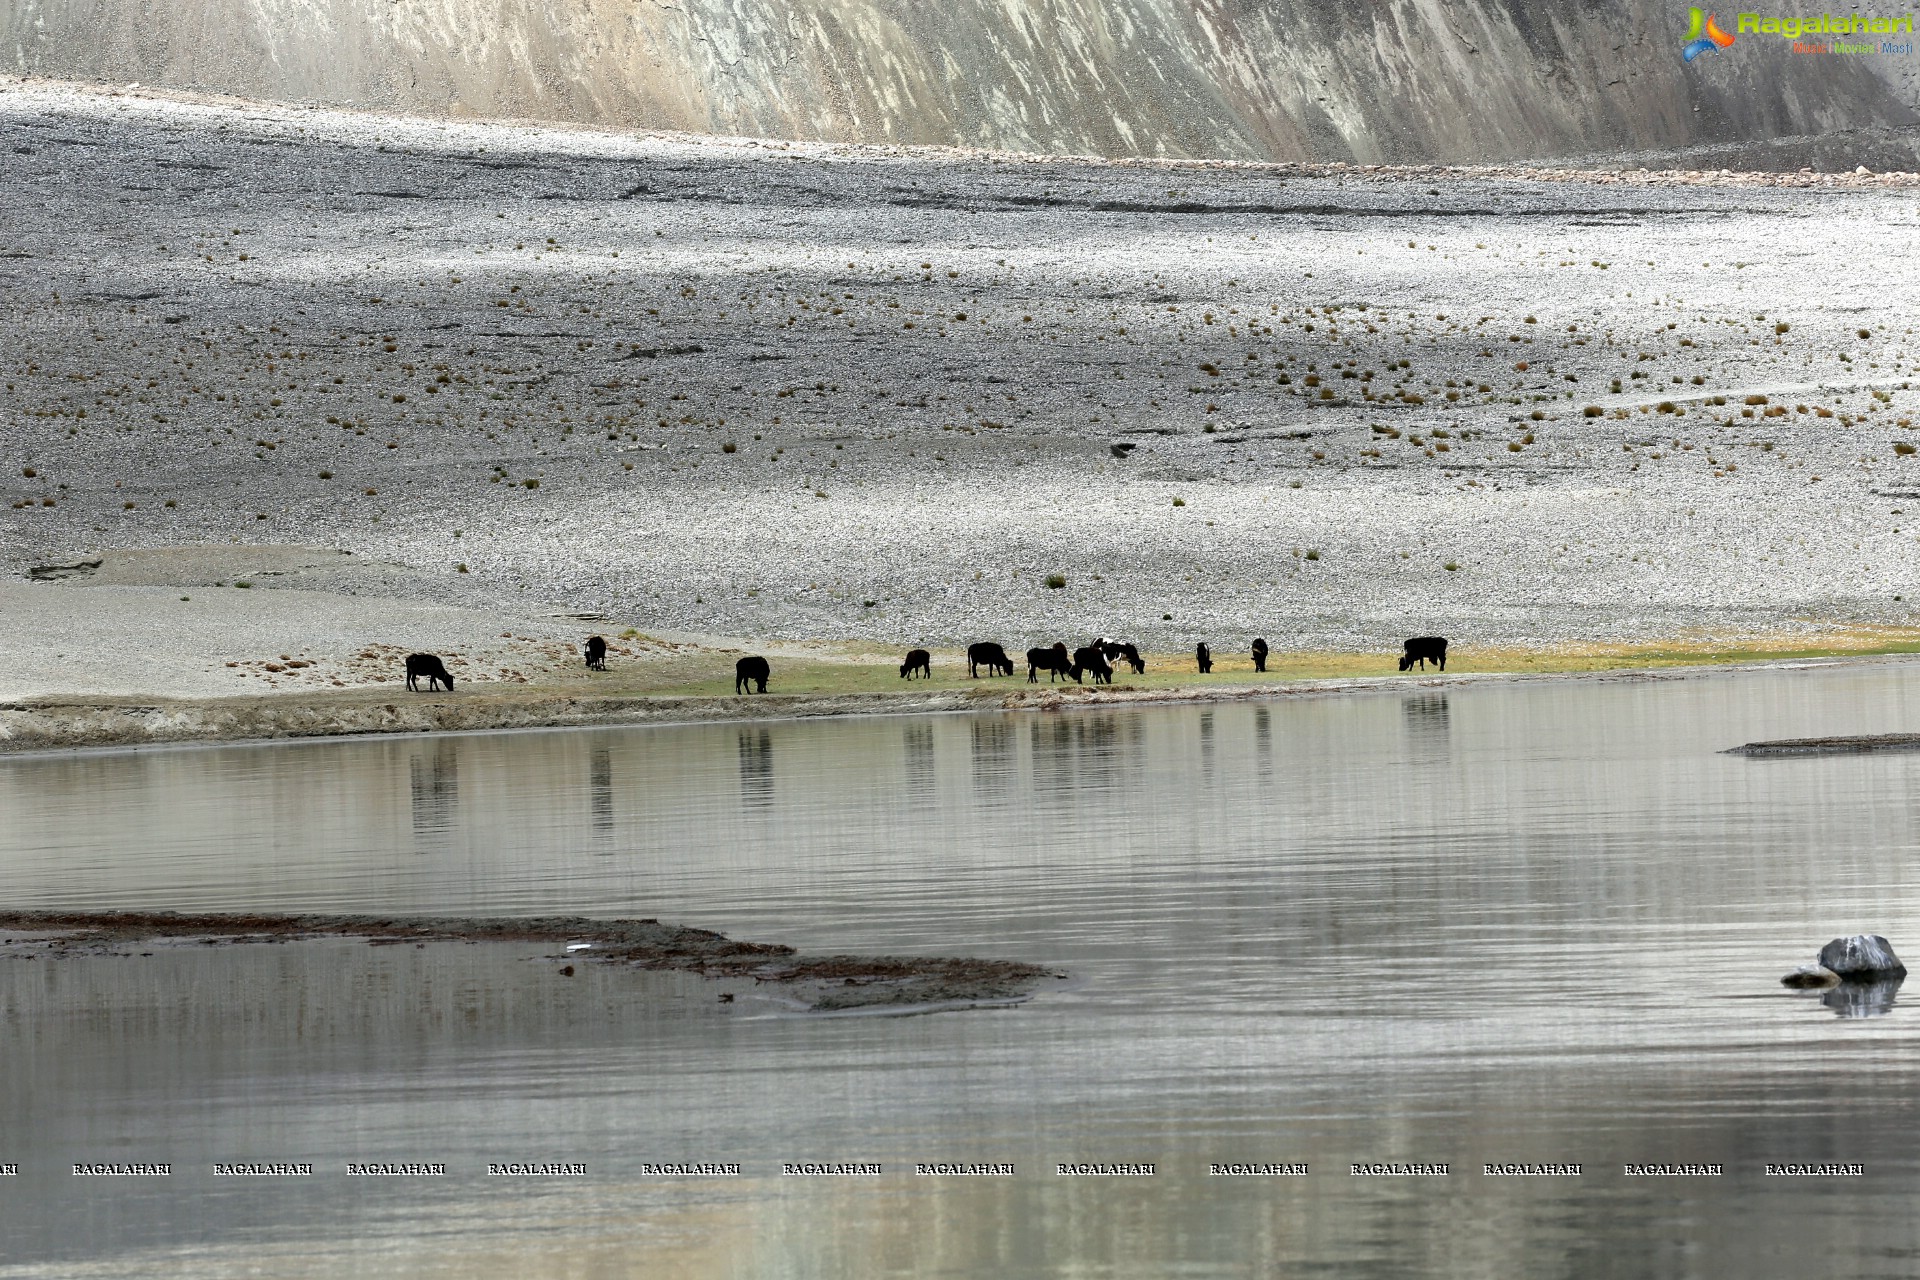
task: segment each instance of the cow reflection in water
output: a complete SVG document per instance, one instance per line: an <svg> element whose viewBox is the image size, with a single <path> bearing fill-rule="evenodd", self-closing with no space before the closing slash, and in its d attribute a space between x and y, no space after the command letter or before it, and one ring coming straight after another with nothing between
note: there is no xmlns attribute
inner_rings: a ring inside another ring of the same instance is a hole
<svg viewBox="0 0 1920 1280"><path fill-rule="evenodd" d="M416 840L445 833L452 828L458 799L458 748L452 740L441 739L429 745L424 743L410 753L409 766L412 826Z"/></svg>
<svg viewBox="0 0 1920 1280"><path fill-rule="evenodd" d="M1403 716L1413 759L1417 763L1437 763L1446 757L1450 747L1450 715L1447 694L1420 694L1408 697L1402 702Z"/></svg>
<svg viewBox="0 0 1920 1280"><path fill-rule="evenodd" d="M1144 755L1141 718L1137 716L1118 717L1098 712L1045 717L1030 729L1031 774L1035 791L1082 791L1120 788L1139 772Z"/></svg>
<svg viewBox="0 0 1920 1280"><path fill-rule="evenodd" d="M610 750L605 747L596 747L591 752L589 780L591 824L596 836L610 835L614 827Z"/></svg>
<svg viewBox="0 0 1920 1280"><path fill-rule="evenodd" d="M934 736L932 726L923 724L908 724L903 731L902 754L905 770L907 786L911 794L924 794L932 789L937 778L934 760Z"/></svg>
<svg viewBox="0 0 1920 1280"><path fill-rule="evenodd" d="M1854 1019L1884 1016L1891 1011L1904 978L1896 977L1872 982L1843 982L1819 992L1819 1000L1839 1017Z"/></svg>
<svg viewBox="0 0 1920 1280"><path fill-rule="evenodd" d="M773 749L771 733L765 729L741 730L739 737L739 765L742 802L748 808L764 810L772 808L774 790Z"/></svg>
<svg viewBox="0 0 1920 1280"><path fill-rule="evenodd" d="M1437 734L1443 736L1450 730L1450 715L1447 694L1422 694L1406 698L1403 704L1403 711L1408 729L1417 734Z"/></svg>
<svg viewBox="0 0 1920 1280"><path fill-rule="evenodd" d="M971 744L973 783L976 790L1006 791L1015 781L1017 759L1016 754L1015 726L1005 718L982 718L973 720L971 727Z"/></svg>

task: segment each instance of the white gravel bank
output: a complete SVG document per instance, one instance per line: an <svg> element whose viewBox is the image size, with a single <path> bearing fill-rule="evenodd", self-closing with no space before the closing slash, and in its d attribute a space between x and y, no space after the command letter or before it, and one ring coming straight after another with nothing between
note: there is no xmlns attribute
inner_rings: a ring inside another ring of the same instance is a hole
<svg viewBox="0 0 1920 1280"><path fill-rule="evenodd" d="M1121 635L1157 650L1264 635L1277 647L1381 647L1429 631L1466 643L1744 633L1858 620L1909 624L1920 601L1920 457L1894 451L1913 436L1916 189L1907 178L1674 180L1080 162L661 138L112 97L62 87L0 85L0 558L11 575L117 546L290 544L351 551L300 581L307 588L461 606L469 614L332 612L317 628L429 647L501 630L486 620L597 613L652 631L947 644ZM9 587L2 628L59 628L55 583ZM126 615L171 628L189 606L159 588L129 593ZM74 687L45 655L14 667L13 688ZM246 605L262 628L307 606L261 586ZM50 652L114 645L112 632L74 632ZM213 644L182 620L183 645Z"/></svg>

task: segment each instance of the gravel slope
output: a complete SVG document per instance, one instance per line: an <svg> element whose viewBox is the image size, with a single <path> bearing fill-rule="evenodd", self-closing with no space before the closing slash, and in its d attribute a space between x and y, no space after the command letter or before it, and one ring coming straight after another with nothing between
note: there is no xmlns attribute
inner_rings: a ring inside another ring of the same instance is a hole
<svg viewBox="0 0 1920 1280"><path fill-rule="evenodd" d="M1264 635L1278 648L1376 648L1431 631L1468 643L1739 633L1842 621L1910 622L1920 561L1920 458L1893 451L1913 434L1914 179L1375 170L1089 162L427 122L18 84L0 85L0 559L14 576L111 547L277 544L352 552L302 570L302 590L457 605L482 617L598 614L647 631L896 643L1121 635L1162 651Z"/></svg>

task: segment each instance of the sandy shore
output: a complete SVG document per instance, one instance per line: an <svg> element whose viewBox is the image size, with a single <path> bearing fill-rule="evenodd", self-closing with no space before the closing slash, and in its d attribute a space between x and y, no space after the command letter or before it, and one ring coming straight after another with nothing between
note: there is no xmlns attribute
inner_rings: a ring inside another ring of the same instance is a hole
<svg viewBox="0 0 1920 1280"><path fill-rule="evenodd" d="M1117 635L1155 652L1240 651L1257 634L1278 650L1391 655L1405 635L1443 633L1464 649L1803 636L1920 623L1920 479L1910 322L1920 271L1903 253L1814 257L1808 241L1885 244L1915 219L1911 175L1748 175L1126 163L615 134L110 95L67 86L0 85L0 414L7 436L0 493L0 697L152 698L391 689L405 651L445 652L472 687L536 684L571 664L585 633L615 637L622 661L670 668L745 647L827 661L993 638L1009 647Z"/></svg>
<svg viewBox="0 0 1920 1280"><path fill-rule="evenodd" d="M1045 978L1063 976L1021 962L938 957L881 957L797 954L791 946L737 942L710 931L662 924L655 920L606 920L581 917L400 917L296 915L189 915L167 912L0 912L0 931L27 935L0 940L0 956L18 959L87 954L142 954L141 945L189 943L207 945L300 941L321 938L357 938L378 945L466 942L551 944L560 977L572 976L574 964L620 965L680 971L771 986L785 1003L817 1012L885 1009L914 1010L1004 1004L1026 999ZM735 993L722 988L719 999L731 1002Z"/></svg>

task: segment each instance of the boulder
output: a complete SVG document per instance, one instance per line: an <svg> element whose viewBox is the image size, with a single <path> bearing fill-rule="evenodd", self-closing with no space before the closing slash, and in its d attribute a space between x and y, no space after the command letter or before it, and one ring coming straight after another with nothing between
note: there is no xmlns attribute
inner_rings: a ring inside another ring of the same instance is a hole
<svg viewBox="0 0 1920 1280"><path fill-rule="evenodd" d="M1844 981L1871 981L1883 978L1904 977L1907 971L1885 938L1878 935L1853 935L1845 938L1836 938L1823 947L1818 958L1819 965L1833 972Z"/></svg>
<svg viewBox="0 0 1920 1280"><path fill-rule="evenodd" d="M1821 965L1805 965L1783 977L1780 981L1787 987L1799 989L1816 989L1836 986L1840 981L1839 975Z"/></svg>

